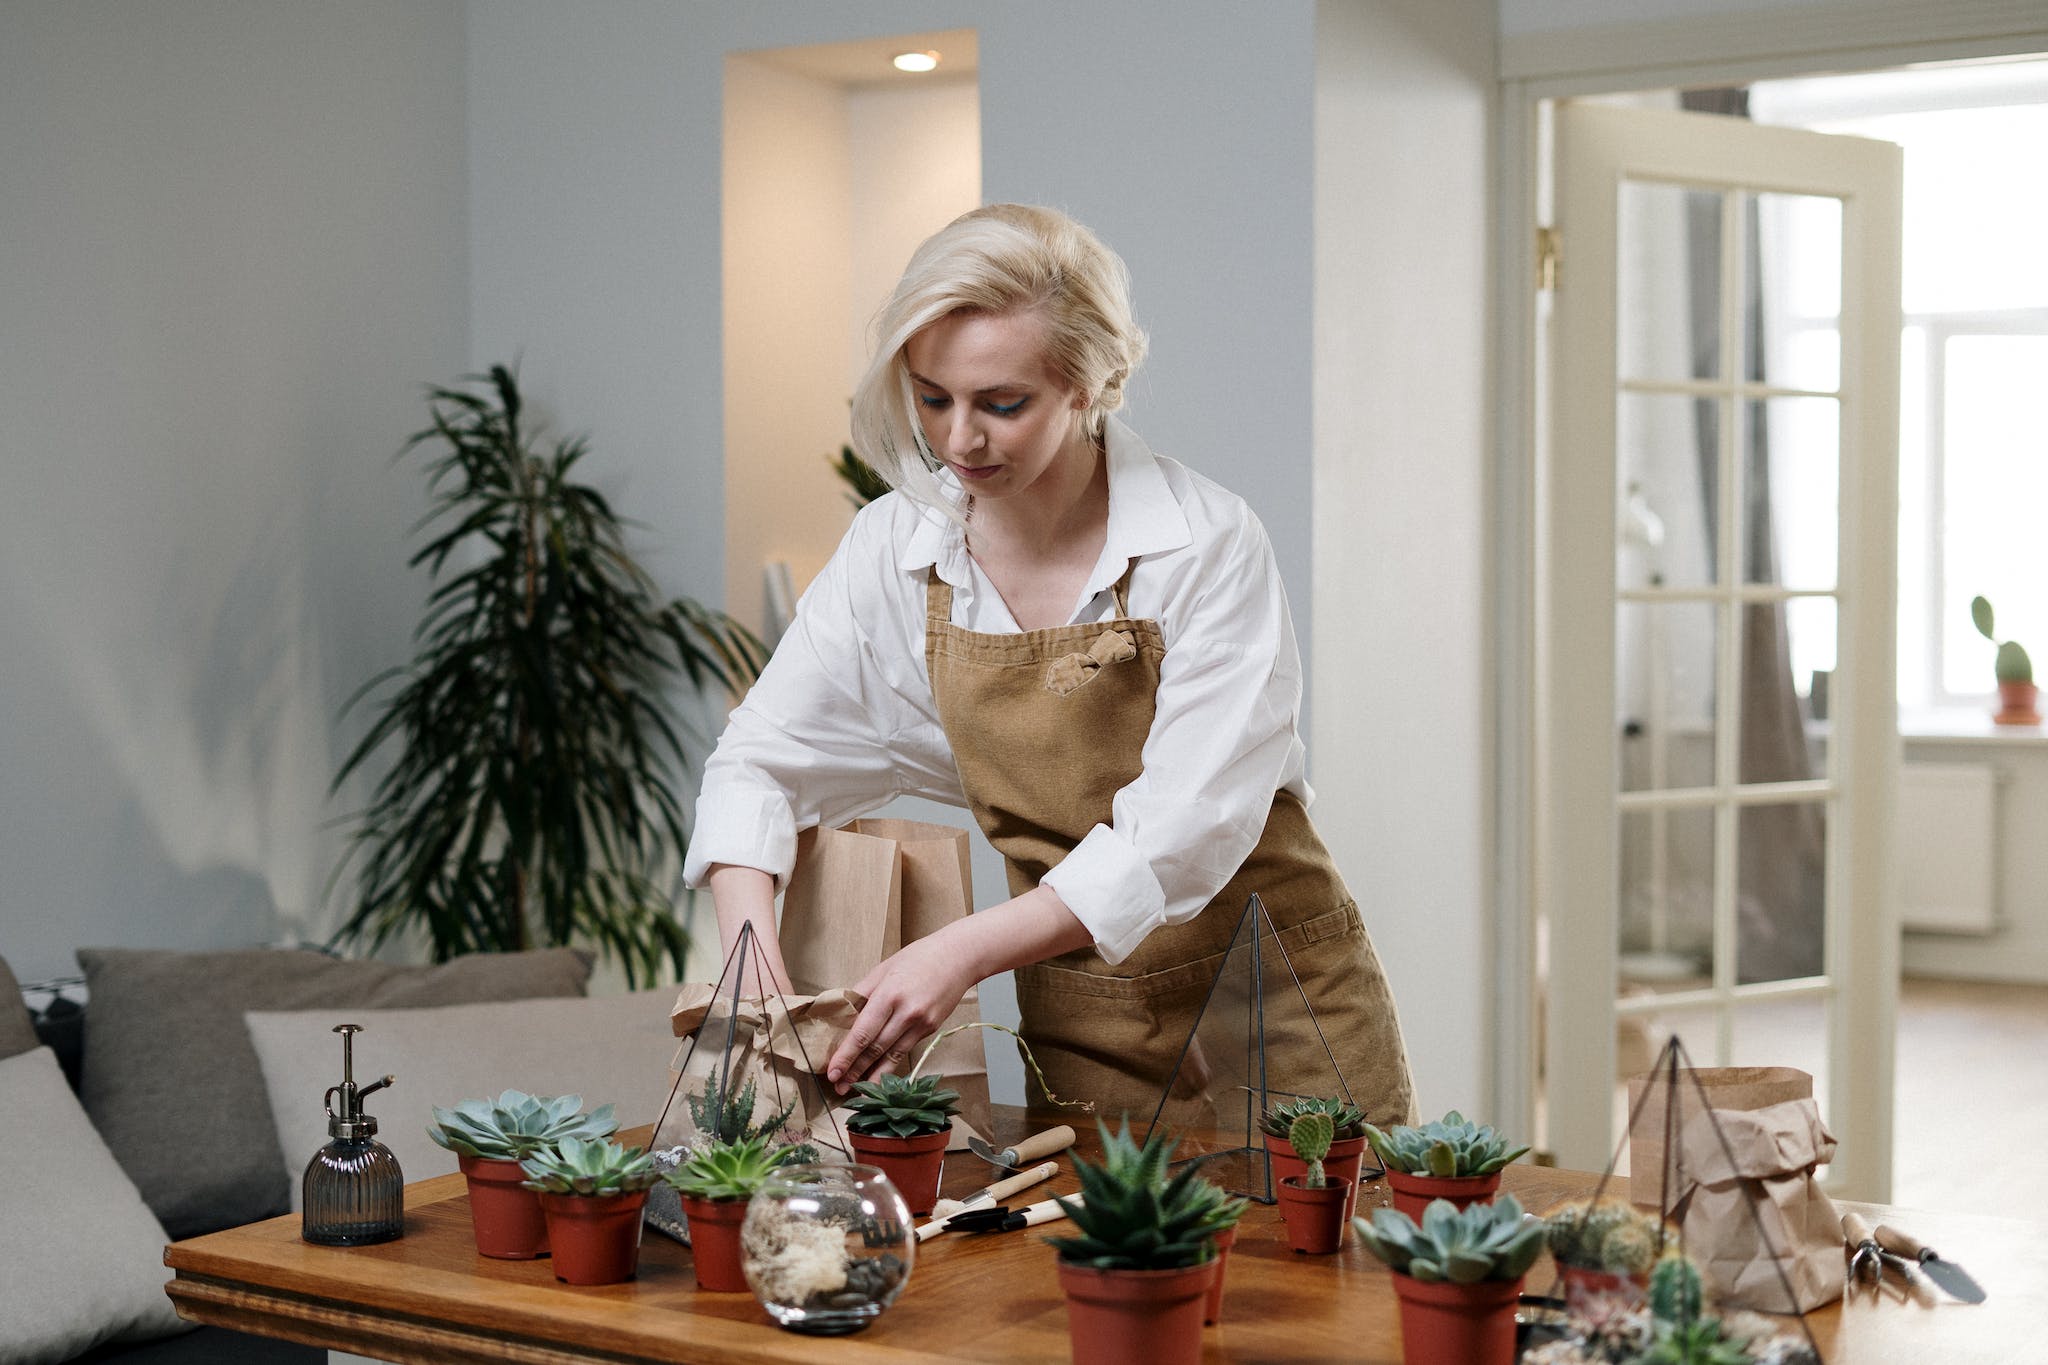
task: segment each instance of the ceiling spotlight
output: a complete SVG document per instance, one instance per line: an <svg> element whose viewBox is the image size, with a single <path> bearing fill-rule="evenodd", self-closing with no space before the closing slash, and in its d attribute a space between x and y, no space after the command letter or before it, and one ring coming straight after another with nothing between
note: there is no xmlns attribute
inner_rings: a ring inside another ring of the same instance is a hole
<svg viewBox="0 0 2048 1365"><path fill-rule="evenodd" d="M913 73L923 73L935 70L940 63L940 53L928 50L899 53L893 59L893 64L897 70Z"/></svg>

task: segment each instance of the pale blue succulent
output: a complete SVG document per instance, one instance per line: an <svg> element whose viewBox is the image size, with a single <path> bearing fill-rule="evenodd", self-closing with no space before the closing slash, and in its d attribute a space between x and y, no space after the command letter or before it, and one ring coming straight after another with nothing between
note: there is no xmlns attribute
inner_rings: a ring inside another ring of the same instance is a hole
<svg viewBox="0 0 2048 1365"><path fill-rule="evenodd" d="M1511 1194L1490 1203L1474 1203L1461 1211L1447 1200L1434 1200L1425 1211L1421 1224L1392 1208L1376 1208L1371 1221L1354 1217L1353 1225L1364 1245L1396 1272L1424 1282L1477 1283L1490 1280L1512 1281L1526 1273L1544 1247L1545 1225L1539 1219L1525 1219L1522 1207Z"/></svg>
<svg viewBox="0 0 2048 1365"><path fill-rule="evenodd" d="M433 1108L435 1123L426 1133L440 1147L474 1158L519 1161L545 1147L570 1137L585 1141L607 1137L619 1128L610 1103L585 1115L582 1096L537 1097L509 1089L494 1100L465 1100L451 1109Z"/></svg>

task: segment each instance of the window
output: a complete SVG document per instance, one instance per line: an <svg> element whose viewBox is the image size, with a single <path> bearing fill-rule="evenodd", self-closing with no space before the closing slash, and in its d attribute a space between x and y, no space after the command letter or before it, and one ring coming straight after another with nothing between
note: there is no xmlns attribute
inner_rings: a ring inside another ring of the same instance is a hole
<svg viewBox="0 0 2048 1365"><path fill-rule="evenodd" d="M1906 709L1981 705L1993 689L1992 646L1972 626L1968 603L1981 593L1995 606L1999 639L2018 639L2048 667L2048 571L2043 565L2048 513L2048 252L2048 180L2038 170L2048 139L2048 61L2031 61L1759 84L1751 109L1758 120L1883 139L1905 148L1904 327L1901 349L1899 697ZM1771 329L1795 352L1802 336L1834 329L1833 316L1805 305L1811 281L1837 272L1834 259L1800 259L1781 281L1764 280ZM1824 660L1795 660L1795 668L1824 668Z"/></svg>

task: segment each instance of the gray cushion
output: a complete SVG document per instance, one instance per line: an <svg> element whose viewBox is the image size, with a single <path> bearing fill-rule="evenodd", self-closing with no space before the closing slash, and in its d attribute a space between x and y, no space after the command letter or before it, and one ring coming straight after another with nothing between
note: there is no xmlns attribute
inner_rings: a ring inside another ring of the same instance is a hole
<svg viewBox="0 0 2048 1365"><path fill-rule="evenodd" d="M33 1050L40 1044L33 1023L16 979L4 959L0 959L0 1060Z"/></svg>
<svg viewBox="0 0 2048 1365"><path fill-rule="evenodd" d="M0 1147L9 1173L0 1201L0 1362L59 1362L107 1341L145 1341L183 1328L162 1286L170 1276L162 1260L165 1234L92 1127L47 1048L0 1060Z"/></svg>
<svg viewBox="0 0 2048 1365"><path fill-rule="evenodd" d="M88 981L83 1103L107 1144L172 1238L183 1238L287 1212L291 1180L311 1153L295 1154L290 1166L280 1151L262 1073L242 1017L244 1010L416 1006L582 994L590 960L575 950L552 949L520 954L477 954L431 968L337 959L309 950L266 949L220 952L82 949L76 954Z"/></svg>

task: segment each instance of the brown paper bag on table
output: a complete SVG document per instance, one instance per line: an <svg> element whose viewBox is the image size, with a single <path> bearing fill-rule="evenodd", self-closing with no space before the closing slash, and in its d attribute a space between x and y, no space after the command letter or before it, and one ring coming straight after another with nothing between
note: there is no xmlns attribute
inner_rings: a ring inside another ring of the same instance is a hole
<svg viewBox="0 0 2048 1365"><path fill-rule="evenodd" d="M698 1131L688 1101L719 1093L736 1100L750 1081L756 1090L747 1122L760 1123L794 1105L794 1111L783 1127L789 1139L838 1143L827 1115L833 1098L820 1072L850 1029L863 1001L848 990L755 999L742 998L735 1009L729 984L690 983L681 987L671 1014L672 1032L685 1039L671 1063L669 1099L649 1150L694 1144ZM728 1036L732 1082L725 1084Z"/></svg>
<svg viewBox="0 0 2048 1365"><path fill-rule="evenodd" d="M784 891L778 937L794 990L811 993L854 985L885 957L973 911L969 839L963 828L907 820L867 818L838 829L809 829L799 836L795 866ZM948 1150L965 1150L967 1134L991 1131L984 1030L968 1029L940 1043L922 1069L944 1075L946 1087L960 1093L960 1110ZM979 1020L978 990L970 989L939 1031Z"/></svg>
<svg viewBox="0 0 2048 1365"><path fill-rule="evenodd" d="M1699 1265L1708 1291L1721 1304L1767 1312L1807 1311L1840 1297L1846 1277L1837 1211L1814 1177L1815 1168L1833 1158L1836 1142L1823 1126L1812 1093L1812 1077L1803 1071L1782 1067L1677 1069L1675 1100L1662 1070L1631 1078L1631 1195L1638 1203L1658 1204L1661 1185L1667 1185L1672 1217L1681 1224L1685 1250Z"/></svg>

